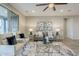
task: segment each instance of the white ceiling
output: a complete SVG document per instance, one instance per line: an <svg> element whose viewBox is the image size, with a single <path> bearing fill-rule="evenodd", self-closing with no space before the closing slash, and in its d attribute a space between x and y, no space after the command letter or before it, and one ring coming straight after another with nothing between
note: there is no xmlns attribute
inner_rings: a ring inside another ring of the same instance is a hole
<svg viewBox="0 0 79 59"><path fill-rule="evenodd" d="M60 5L56 6L56 11L53 11L53 9L48 9L45 11L43 12L42 10L47 6L37 6L39 7L35 6L37 4L35 3L12 3L9 5L11 5L23 14L23 15L28 16L68 16L79 15L79 3L69 3L66 5L58 6ZM62 10L63 10L63 11L62 12Z"/></svg>

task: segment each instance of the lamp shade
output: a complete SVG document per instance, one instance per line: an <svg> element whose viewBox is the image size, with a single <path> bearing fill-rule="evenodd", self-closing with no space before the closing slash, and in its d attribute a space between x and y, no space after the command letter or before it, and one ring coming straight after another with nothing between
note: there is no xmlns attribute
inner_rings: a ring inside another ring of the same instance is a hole
<svg viewBox="0 0 79 59"><path fill-rule="evenodd" d="M31 32L34 30L31 28L28 30Z"/></svg>
<svg viewBox="0 0 79 59"><path fill-rule="evenodd" d="M57 27L56 32L59 32L61 30L58 28Z"/></svg>

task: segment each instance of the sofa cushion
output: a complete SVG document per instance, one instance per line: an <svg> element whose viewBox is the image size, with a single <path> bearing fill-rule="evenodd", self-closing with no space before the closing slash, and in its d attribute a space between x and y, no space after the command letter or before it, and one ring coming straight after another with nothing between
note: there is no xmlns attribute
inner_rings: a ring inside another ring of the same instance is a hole
<svg viewBox="0 0 79 59"><path fill-rule="evenodd" d="M42 32L38 32L38 36L40 37L44 37L43 36Z"/></svg>
<svg viewBox="0 0 79 59"><path fill-rule="evenodd" d="M25 37L24 33L20 33L22 34L19 34L20 39L21 38L25 38Z"/></svg>
<svg viewBox="0 0 79 59"><path fill-rule="evenodd" d="M15 36L10 36L12 37L7 37L7 41L9 45L15 45L17 43L16 40Z"/></svg>

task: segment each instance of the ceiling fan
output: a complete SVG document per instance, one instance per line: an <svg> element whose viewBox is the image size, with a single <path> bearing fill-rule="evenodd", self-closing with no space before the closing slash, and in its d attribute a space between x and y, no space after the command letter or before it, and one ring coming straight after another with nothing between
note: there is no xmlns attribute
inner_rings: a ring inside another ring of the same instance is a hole
<svg viewBox="0 0 79 59"><path fill-rule="evenodd" d="M46 9L48 9L48 8L52 8L54 11L56 11L56 7L55 7L56 5L66 5L67 3L44 3L44 4L36 4L36 6L46 6L45 8L43 9L43 13ZM47 6L46 5L47 5Z"/></svg>

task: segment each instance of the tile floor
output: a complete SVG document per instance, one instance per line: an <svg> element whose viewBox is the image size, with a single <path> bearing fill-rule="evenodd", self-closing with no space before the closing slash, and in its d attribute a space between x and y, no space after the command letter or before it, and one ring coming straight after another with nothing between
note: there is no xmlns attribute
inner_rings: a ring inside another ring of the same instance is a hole
<svg viewBox="0 0 79 59"><path fill-rule="evenodd" d="M63 43L71 49L78 55L79 55L79 40L71 39L66 39L62 40Z"/></svg>

